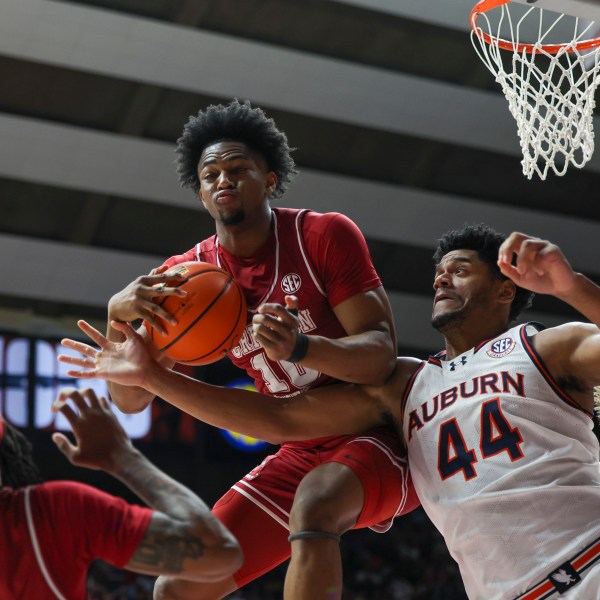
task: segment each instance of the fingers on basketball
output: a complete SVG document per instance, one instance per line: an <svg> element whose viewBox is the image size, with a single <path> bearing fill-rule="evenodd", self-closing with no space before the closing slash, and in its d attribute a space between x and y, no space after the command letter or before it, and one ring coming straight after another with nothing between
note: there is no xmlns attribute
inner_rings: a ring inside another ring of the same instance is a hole
<svg viewBox="0 0 600 600"><path fill-rule="evenodd" d="M170 294L159 298L157 304L176 319L177 324L163 323L167 335L161 335L151 323L146 323L150 341L162 354L178 363L197 365L211 364L224 357L231 348L239 342L246 326L247 318L247 310L245 298L239 286L227 272L214 265L201 262L187 262L173 267L186 277L183 281L174 283L176 287L186 292L185 296Z"/></svg>

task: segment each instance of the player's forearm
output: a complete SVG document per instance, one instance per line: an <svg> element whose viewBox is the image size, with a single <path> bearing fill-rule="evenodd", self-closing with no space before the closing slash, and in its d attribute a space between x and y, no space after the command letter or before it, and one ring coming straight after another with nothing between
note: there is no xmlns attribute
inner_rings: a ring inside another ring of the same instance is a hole
<svg viewBox="0 0 600 600"><path fill-rule="evenodd" d="M327 436L358 433L385 421L379 401L371 397L359 386L345 385L328 386L307 391L297 396L289 398L279 398L245 390L217 387L190 378L182 374L156 366L147 371L144 387L185 412L206 423L277 444L287 441L303 440Z"/></svg>
<svg viewBox="0 0 600 600"><path fill-rule="evenodd" d="M155 367L147 371L145 387L168 402L205 423L277 444L287 441L301 440L353 432L347 430L353 428L357 431L363 431L362 420L356 423L345 423L339 419L339 409L337 404L322 401L322 395L329 393L325 390L313 390L292 398L279 398L245 390L217 387L190 378L182 374ZM340 394L339 403L344 402Z"/></svg>
<svg viewBox="0 0 600 600"><path fill-rule="evenodd" d="M114 468L108 471L121 481L155 511L150 524L127 568L155 575L168 573L186 579L205 581L219 580L230 575L241 565L242 557L238 543L230 532L212 515L208 506L194 493L158 469L140 453L131 447L130 451L120 451L116 457Z"/></svg>
<svg viewBox="0 0 600 600"><path fill-rule="evenodd" d="M142 454L136 449L131 446L127 451L120 449L115 454L112 467L107 469L109 473L121 481L147 504L152 508L165 513L175 518L184 520L190 518L205 505L199 498L184 486L175 481L156 467Z"/></svg>
<svg viewBox="0 0 600 600"><path fill-rule="evenodd" d="M159 511L155 511L148 527L133 556L125 566L126 569L151 575L167 575L183 581L221 581L236 572L243 563L243 554L237 540L211 513L206 512L205 517L193 523L173 519Z"/></svg>
<svg viewBox="0 0 600 600"><path fill-rule="evenodd" d="M145 389L201 421L214 426L231 430L274 443L286 438L284 428L277 425L280 399L245 390L219 387L204 383L158 365L154 366L146 371L144 385Z"/></svg>
<svg viewBox="0 0 600 600"><path fill-rule="evenodd" d="M143 411L153 400L155 396L142 388L131 386L124 386L110 382L106 382L110 393L111 399L121 412L128 414L135 414Z"/></svg>
<svg viewBox="0 0 600 600"><path fill-rule="evenodd" d="M559 299L569 304L598 327L600 327L600 287L581 274L577 272L574 283L571 289L559 295Z"/></svg>
<svg viewBox="0 0 600 600"><path fill-rule="evenodd" d="M302 366L320 371L342 381L354 383L377 385L383 384L394 369L396 357L396 351L388 332L380 331L371 331L338 339L331 339L320 336L309 336L308 350L306 356L301 362Z"/></svg>

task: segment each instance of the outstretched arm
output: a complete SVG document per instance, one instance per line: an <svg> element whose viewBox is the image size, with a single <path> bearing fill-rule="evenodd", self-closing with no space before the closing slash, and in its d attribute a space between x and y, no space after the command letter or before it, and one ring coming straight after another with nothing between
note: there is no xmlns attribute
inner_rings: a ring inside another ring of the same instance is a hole
<svg viewBox="0 0 600 600"><path fill-rule="evenodd" d="M502 272L520 286L536 293L553 295L577 310L592 323L571 323L546 330L535 336L536 347L556 378L574 382L573 393L585 408L592 409L592 388L600 384L600 288L580 273L575 272L558 246L547 241L516 232L511 234L500 248L498 264Z"/></svg>
<svg viewBox="0 0 600 600"><path fill-rule="evenodd" d="M163 266L153 270L150 274L139 277L113 296L109 301L108 310L108 323L106 336L110 341L121 342L125 339L122 332L111 326L111 321L131 323L142 318L160 334L165 333L165 322L176 324L174 317L165 311L157 300L172 295L181 296L186 295L184 291L173 285L182 281L185 277L179 273L167 273L167 267ZM108 382L111 398L121 411L127 413L142 412L155 397L143 388L122 386L113 382ZM170 368L175 363L161 358L161 363ZM140 331L149 346L145 328L141 326Z"/></svg>
<svg viewBox="0 0 600 600"><path fill-rule="evenodd" d="M80 321L78 326L100 346L99 351L88 345L72 340L63 340L64 345L82 353L84 357L59 356L60 361L78 367L67 372L70 376L81 378L102 378L127 386L139 386L200 420L215 426L229 429L274 443L315 438L331 435L356 433L385 422L385 410L381 401L370 394L367 388L351 385L329 386L312 390L291 398L278 398L249 391L209 385L163 367L151 357L141 337L127 324L114 323L113 326L122 331L126 338L125 342L118 344L111 342L86 322Z"/></svg>
<svg viewBox="0 0 600 600"><path fill-rule="evenodd" d="M64 390L55 402L54 409L63 413L72 426L76 441L74 445L63 434L55 433L51 438L72 464L106 471L121 481L154 510L150 523L136 551L126 566L130 570L154 575L169 574L185 579L203 581L219 580L232 574L238 569L242 561L241 549L233 536L213 515L203 501L184 486L173 480L147 460L133 445L113 414L105 398L97 398L93 390ZM66 401L74 403L75 411Z"/></svg>

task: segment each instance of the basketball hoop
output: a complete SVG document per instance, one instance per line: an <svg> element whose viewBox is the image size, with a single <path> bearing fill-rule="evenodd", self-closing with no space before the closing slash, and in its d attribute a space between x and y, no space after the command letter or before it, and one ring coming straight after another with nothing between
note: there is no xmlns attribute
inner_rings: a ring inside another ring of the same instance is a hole
<svg viewBox="0 0 600 600"><path fill-rule="evenodd" d="M594 150L593 112L595 105L594 93L600 81L600 38L593 22L533 7L510 10L511 0L480 0L471 11L471 39L476 52L501 86L517 125L523 157L523 172L530 180L535 172L544 181L550 169L557 175L564 175L570 164L581 168L590 160ZM569 41L554 41L551 36L560 35L567 24ZM523 39L533 31L533 40ZM525 14L514 16L519 9ZM492 24L491 10L496 18Z"/></svg>

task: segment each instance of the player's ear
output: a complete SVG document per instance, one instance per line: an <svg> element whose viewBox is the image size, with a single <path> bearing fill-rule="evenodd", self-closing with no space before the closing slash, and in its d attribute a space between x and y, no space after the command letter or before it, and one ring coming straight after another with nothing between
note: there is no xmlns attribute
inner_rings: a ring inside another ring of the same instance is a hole
<svg viewBox="0 0 600 600"><path fill-rule="evenodd" d="M266 182L266 189L265 187L267 197L270 197L274 193L277 186L278 178L274 171L269 171L266 175L265 184Z"/></svg>
<svg viewBox="0 0 600 600"><path fill-rule="evenodd" d="M504 279L500 284L498 290L498 300L502 303L512 303L515 297L516 293L516 286L514 282L509 279Z"/></svg>

